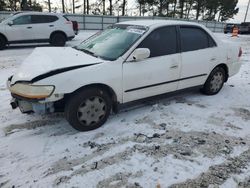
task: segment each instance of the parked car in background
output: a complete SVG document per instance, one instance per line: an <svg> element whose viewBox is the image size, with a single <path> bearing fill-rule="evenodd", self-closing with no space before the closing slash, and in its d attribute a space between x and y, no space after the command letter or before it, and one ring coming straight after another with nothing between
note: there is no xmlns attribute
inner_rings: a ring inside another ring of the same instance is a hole
<svg viewBox="0 0 250 188"><path fill-rule="evenodd" d="M232 32L234 25L235 24L226 24L224 28L224 32L225 34L229 33L233 33Z"/></svg>
<svg viewBox="0 0 250 188"><path fill-rule="evenodd" d="M220 41L204 26L190 22L155 20L143 20L118 23L108 29L99 32L74 48L69 47L59 48L44 47L35 49L33 53L25 60L18 72L8 79L8 87L13 98L11 104L13 108L19 107L23 113L36 112L51 112L64 111L66 119L76 130L86 131L98 128L105 123L112 109L115 113L119 105L149 97L193 87L199 87L205 95L214 95L219 92L228 78L238 73L241 66L239 59L242 53L241 48L237 45Z"/></svg>
<svg viewBox="0 0 250 188"><path fill-rule="evenodd" d="M239 33L242 34L250 34L250 22L242 22L239 26Z"/></svg>
<svg viewBox="0 0 250 188"><path fill-rule="evenodd" d="M75 35L72 22L65 19L62 15L58 14L51 13L31 12L21 12L13 15L4 20L0 24L0 49L5 49L6 45L18 43L31 43L48 42L54 46L64 46L67 41L73 39Z"/></svg>

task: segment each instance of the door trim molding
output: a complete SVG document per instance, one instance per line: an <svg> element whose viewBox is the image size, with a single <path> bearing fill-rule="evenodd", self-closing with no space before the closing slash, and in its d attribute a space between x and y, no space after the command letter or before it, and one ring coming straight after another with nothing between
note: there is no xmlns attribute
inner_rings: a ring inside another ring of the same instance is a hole
<svg viewBox="0 0 250 188"><path fill-rule="evenodd" d="M207 74L201 74L199 75L198 75L187 77L174 80L163 82L150 85L148 85L136 88L126 90L125 92L128 93L126 92L130 92L134 91L148 88L153 87L159 86L162 85L171 83L180 81L184 80L191 79L199 77L207 76Z"/></svg>

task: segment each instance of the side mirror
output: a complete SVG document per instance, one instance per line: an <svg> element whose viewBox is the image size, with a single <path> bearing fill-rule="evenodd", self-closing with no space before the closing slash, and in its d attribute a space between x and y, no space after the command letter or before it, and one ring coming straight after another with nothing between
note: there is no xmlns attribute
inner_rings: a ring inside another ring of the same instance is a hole
<svg viewBox="0 0 250 188"><path fill-rule="evenodd" d="M150 55L150 50L147 48L137 48L137 50L136 48L132 54L131 53L131 58L128 59L131 59L131 61L138 61L148 58Z"/></svg>
<svg viewBox="0 0 250 188"><path fill-rule="evenodd" d="M7 25L12 26L13 25L13 21L9 21L7 24Z"/></svg>

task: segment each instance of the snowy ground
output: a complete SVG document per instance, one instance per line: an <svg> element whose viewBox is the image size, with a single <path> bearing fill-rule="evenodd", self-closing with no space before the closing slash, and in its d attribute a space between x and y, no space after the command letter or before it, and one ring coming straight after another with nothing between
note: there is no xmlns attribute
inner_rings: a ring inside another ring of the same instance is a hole
<svg viewBox="0 0 250 188"><path fill-rule="evenodd" d="M0 187L50 187L54 186L65 187L154 187L158 186L163 187L220 187L224 188L239 187L250 187L250 54L250 36L243 36L233 39L226 35L218 34L223 40L231 40L242 45L244 53L242 59L243 65L239 74L230 79L219 94L215 96L205 96L196 91L188 92L164 99L152 101L123 111L116 115L111 116L108 121L102 128L89 132L81 133L74 130L68 125L61 114L57 114L45 116L21 114L19 110L12 110L9 105L10 96L5 85L7 78L15 72L22 62L33 50L35 46L13 47L0 52L0 171ZM83 32L67 45L74 45L94 32Z"/></svg>

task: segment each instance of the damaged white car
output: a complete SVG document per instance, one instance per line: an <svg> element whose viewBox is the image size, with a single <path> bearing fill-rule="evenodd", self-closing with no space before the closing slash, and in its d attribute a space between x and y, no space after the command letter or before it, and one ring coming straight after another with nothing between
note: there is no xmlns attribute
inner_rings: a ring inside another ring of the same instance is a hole
<svg viewBox="0 0 250 188"><path fill-rule="evenodd" d="M76 129L80 131L86 131L98 128L105 123L112 110L116 112L118 105L145 98L198 86L202 92L208 95L218 94L226 80L238 72L241 66L239 59L242 53L241 48L228 43L226 44L219 40L205 27L194 23L176 21L147 20L143 21L134 21L119 23L103 31L96 34L74 48L68 47L50 47L36 48L30 56L26 59L17 73L8 79L8 87L13 98L11 104L13 108L19 107L23 113L34 112L53 112L64 111L66 119Z"/></svg>

